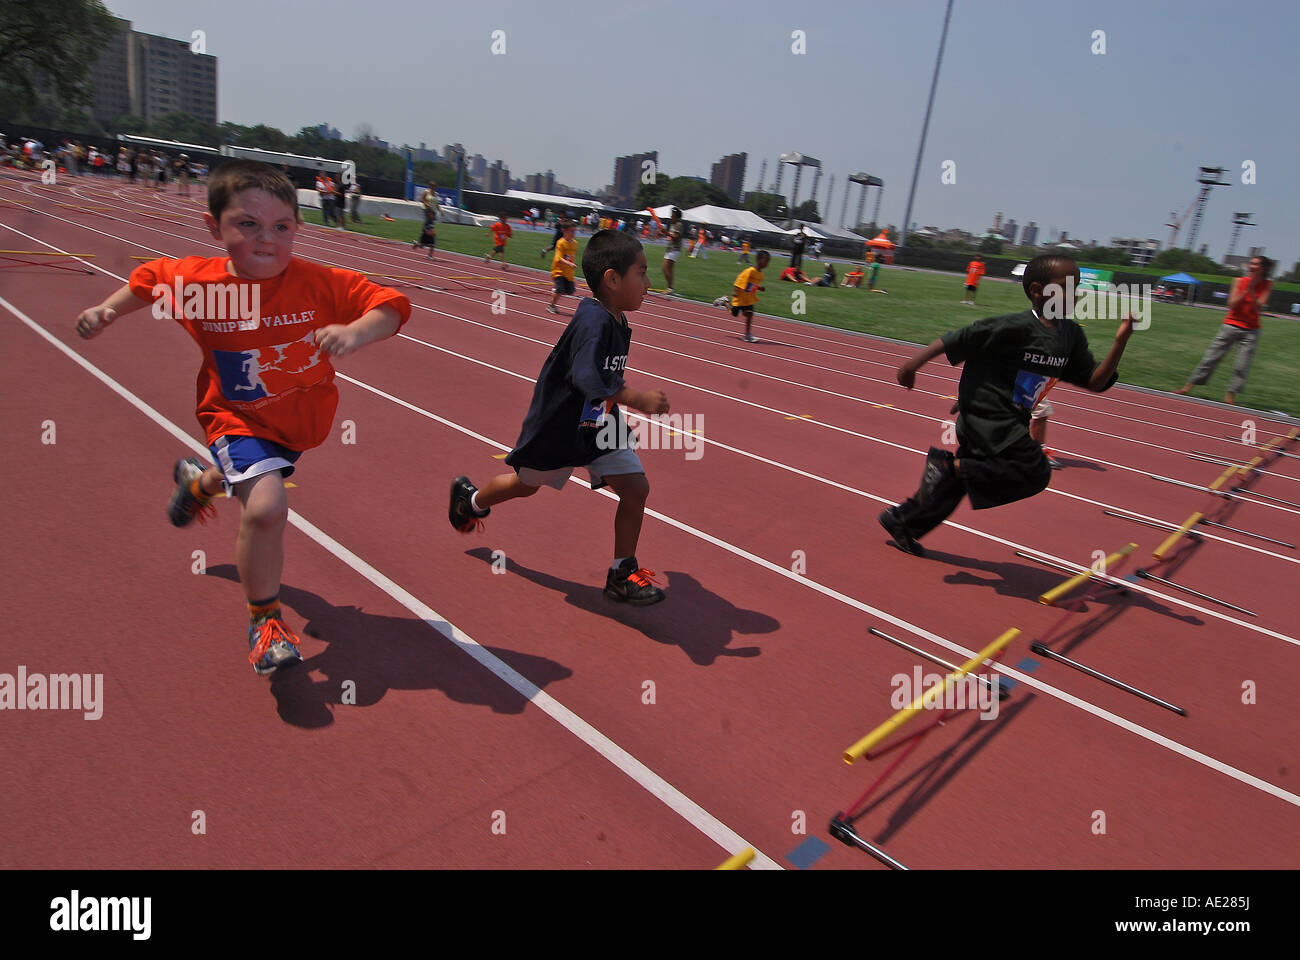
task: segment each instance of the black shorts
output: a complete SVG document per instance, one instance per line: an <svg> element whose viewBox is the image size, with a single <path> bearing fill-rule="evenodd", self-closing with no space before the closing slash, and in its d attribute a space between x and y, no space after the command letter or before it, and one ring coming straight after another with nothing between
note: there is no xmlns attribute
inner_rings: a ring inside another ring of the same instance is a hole
<svg viewBox="0 0 1300 960"><path fill-rule="evenodd" d="M555 291L563 295L573 295L575 292L575 281L562 276L553 277Z"/></svg>
<svg viewBox="0 0 1300 960"><path fill-rule="evenodd" d="M971 292L975 292L977 289L977 285L967 284L965 287L966 291Z"/></svg>
<svg viewBox="0 0 1300 960"><path fill-rule="evenodd" d="M495 245L493 249L493 253L502 253L506 247L503 243L499 245Z"/></svg>
<svg viewBox="0 0 1300 960"><path fill-rule="evenodd" d="M960 442L956 455L960 462L960 475L973 509L983 509L1003 505L1034 496L1048 487L1052 473L1041 445L1027 435L994 456L980 456L970 451L964 442Z"/></svg>
<svg viewBox="0 0 1300 960"><path fill-rule="evenodd" d="M731 315L734 317L744 314L747 319L752 319L754 310L752 305L746 306L739 306L733 305L730 309Z"/></svg>

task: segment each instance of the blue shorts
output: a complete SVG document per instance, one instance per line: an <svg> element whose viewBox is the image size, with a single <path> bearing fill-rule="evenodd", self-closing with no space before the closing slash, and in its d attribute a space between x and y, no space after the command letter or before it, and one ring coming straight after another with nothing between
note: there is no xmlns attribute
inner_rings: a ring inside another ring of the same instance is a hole
<svg viewBox="0 0 1300 960"><path fill-rule="evenodd" d="M296 461L301 457L301 452L291 450L272 441L248 436L221 436L209 447L215 462L224 475L227 484L232 485L278 470L285 479L294 473Z"/></svg>

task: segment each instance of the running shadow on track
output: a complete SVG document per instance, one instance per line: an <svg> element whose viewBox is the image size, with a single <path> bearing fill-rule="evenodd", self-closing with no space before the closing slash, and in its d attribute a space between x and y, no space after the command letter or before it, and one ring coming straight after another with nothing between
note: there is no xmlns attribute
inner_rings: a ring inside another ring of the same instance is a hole
<svg viewBox="0 0 1300 960"><path fill-rule="evenodd" d="M328 644L326 649L292 668L273 675L271 688L283 721L304 728L324 727L333 722L332 709L341 704L344 680L355 683L355 706L373 706L391 689L442 691L448 698L459 703L488 706L498 713L522 713L528 701L420 619L367 614L355 606L335 606L312 592L282 584L280 596L282 604L308 621L303 632ZM483 649L508 664L540 689L572 675L571 669L546 658L484 645ZM238 582L236 567L225 564L207 568L207 574ZM314 672L325 676L315 681L308 674Z"/></svg>
<svg viewBox="0 0 1300 960"><path fill-rule="evenodd" d="M1063 468L1067 468L1073 470L1086 470L1098 472L1106 472L1107 468L1100 464L1093 461L1075 458L1064 455L1059 451L1056 451L1054 455Z"/></svg>
<svg viewBox="0 0 1300 960"><path fill-rule="evenodd" d="M875 837L875 842L883 844L895 837L908 821L918 812L968 764L996 736L1002 733L1013 720L1037 698L1033 694L1022 699L1000 703L997 717L980 721L978 711L971 711L975 718L966 732L958 740L942 750L880 796L856 816L855 821L864 814L876 809L911 787ZM996 770L983 770L982 775L990 779L996 778ZM929 736L942 735L937 727ZM962 719L955 719L951 724L959 723Z"/></svg>
<svg viewBox="0 0 1300 960"><path fill-rule="evenodd" d="M1038 596L1064 579L1063 574L1038 565L1009 561L996 562L947 553L927 548L926 558L954 567L969 568L944 575L944 583L959 585L970 585L990 587L1001 595L1036 601Z"/></svg>
<svg viewBox="0 0 1300 960"><path fill-rule="evenodd" d="M706 589L692 575L682 572L668 572L670 595L665 602L646 608L639 608L611 600L603 595L603 585L576 583L523 566L512 557L506 561L508 570L542 587L564 593L567 602L579 608L641 632L658 643L680 647L695 664L709 666L719 657L758 657L762 651L756 646L729 648L734 633L755 634L775 632L781 623L764 613L739 608L724 598ZM486 548L475 548L465 552L470 556L491 564L492 552Z"/></svg>

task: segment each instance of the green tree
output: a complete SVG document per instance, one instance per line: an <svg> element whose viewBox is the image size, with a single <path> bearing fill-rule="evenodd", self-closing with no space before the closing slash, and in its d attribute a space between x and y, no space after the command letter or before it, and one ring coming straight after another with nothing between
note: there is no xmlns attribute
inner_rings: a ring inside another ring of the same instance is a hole
<svg viewBox="0 0 1300 960"><path fill-rule="evenodd" d="M1194 273L1202 273L1214 275L1222 274L1223 268L1208 257L1185 249L1172 249L1161 252L1153 260L1151 264L1155 268Z"/></svg>
<svg viewBox="0 0 1300 960"><path fill-rule="evenodd" d="M1003 241L994 237L987 237L982 240L979 246L979 252L988 255L1001 255L1003 251Z"/></svg>
<svg viewBox="0 0 1300 960"><path fill-rule="evenodd" d="M148 128L146 123L142 118L128 113L107 124L109 132L139 135L144 135Z"/></svg>
<svg viewBox="0 0 1300 960"><path fill-rule="evenodd" d="M821 223L822 221L817 205L814 200L808 200L796 206L790 216L796 219L811 222Z"/></svg>
<svg viewBox="0 0 1300 960"><path fill-rule="evenodd" d="M786 197L773 193L766 193L758 191L747 192L742 208L756 213L762 216L776 216L786 208Z"/></svg>
<svg viewBox="0 0 1300 960"><path fill-rule="evenodd" d="M47 81L57 102L70 106L89 103L90 95L87 81L90 66L117 26L112 15L99 0L0 0L0 100L20 112L30 111L38 105L38 76Z"/></svg>
<svg viewBox="0 0 1300 960"><path fill-rule="evenodd" d="M177 111L163 115L150 126L151 135L159 138L207 146L218 147L221 142L221 131L214 125L205 123L188 113Z"/></svg>

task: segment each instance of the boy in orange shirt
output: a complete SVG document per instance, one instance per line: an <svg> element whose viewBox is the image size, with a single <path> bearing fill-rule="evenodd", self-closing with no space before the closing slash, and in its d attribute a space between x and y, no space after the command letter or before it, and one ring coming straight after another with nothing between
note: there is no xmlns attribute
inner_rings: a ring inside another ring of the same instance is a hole
<svg viewBox="0 0 1300 960"><path fill-rule="evenodd" d="M1185 395L1195 386L1206 383L1226 354L1235 344L1237 348L1234 370L1225 395L1225 403L1234 404L1236 396L1244 388L1259 337L1261 311L1266 311L1269 298L1272 292L1272 282L1268 279L1274 262L1267 257L1255 256L1249 262L1247 275L1237 279L1232 286L1228 300L1229 311L1217 334L1194 372L1185 385L1173 393Z"/></svg>
<svg viewBox="0 0 1300 960"><path fill-rule="evenodd" d="M965 291L966 291L961 303L975 306L975 297L979 281L985 272L985 265L982 260L977 257L968 264Z"/></svg>
<svg viewBox="0 0 1300 960"><path fill-rule="evenodd" d="M501 213L498 222L492 224L489 228L493 236L494 247L492 254L485 254L483 259L485 264L495 257L499 256L502 264L502 270L508 269L504 254L505 247L507 242L513 234L512 228L508 225L507 214Z"/></svg>
<svg viewBox="0 0 1300 960"><path fill-rule="evenodd" d="M211 500L226 484L243 505L236 545L236 563L249 606L249 660L262 676L301 660L298 639L283 621L278 598L283 560L283 535L288 515L284 478L293 473L301 453L322 443L330 431L338 400L331 358L347 356L367 344L393 335L410 315L409 300L396 291L375 285L357 273L292 258L292 247L301 223L295 188L282 173L265 164L242 160L226 162L212 175L204 221L213 238L225 246L229 257L160 259L138 266L125 286L79 316L76 327L81 338L94 338L121 316L152 304L155 317L176 320L202 348L196 414L218 466L207 467L195 457L177 461L172 475L176 486L167 512L175 527L212 514Z"/></svg>
<svg viewBox="0 0 1300 960"><path fill-rule="evenodd" d="M575 238L576 224L566 221L561 224L561 239L556 242L551 272L554 288L551 302L547 309L551 314L559 314L557 303L562 294L572 296L575 292L575 278L576 258L578 246Z"/></svg>
<svg viewBox="0 0 1300 960"><path fill-rule="evenodd" d="M757 293L764 291L762 270L766 268L771 258L767 251L761 250L756 253L756 264L747 268L740 273L733 284L733 294L731 300L731 313L733 317L743 314L745 319L745 330L744 341L752 343L758 341L752 334L753 308L757 301Z"/></svg>

